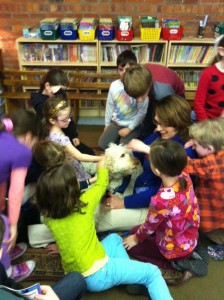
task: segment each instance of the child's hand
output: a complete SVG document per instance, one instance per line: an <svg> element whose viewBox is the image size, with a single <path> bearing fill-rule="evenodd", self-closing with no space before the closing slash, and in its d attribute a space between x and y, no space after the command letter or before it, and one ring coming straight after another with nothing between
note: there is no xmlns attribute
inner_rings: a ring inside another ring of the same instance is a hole
<svg viewBox="0 0 224 300"><path fill-rule="evenodd" d="M73 141L74 146L76 147L80 145L80 141L79 138L74 138Z"/></svg>
<svg viewBox="0 0 224 300"><path fill-rule="evenodd" d="M10 251L15 245L17 237L17 224L11 224L10 227L10 236L8 240L6 240L2 241L6 244L8 244L7 252L8 251Z"/></svg>
<svg viewBox="0 0 224 300"><path fill-rule="evenodd" d="M185 149L193 146L193 142L194 141L190 140L184 144L184 147Z"/></svg>
<svg viewBox="0 0 224 300"><path fill-rule="evenodd" d="M99 167L104 167L105 165L105 156L104 155L100 157L102 158L97 162L97 169L101 168Z"/></svg>
<svg viewBox="0 0 224 300"><path fill-rule="evenodd" d="M128 143L127 148L137 152L141 152L144 153L149 154L150 148L150 147L141 141L137 139L133 139Z"/></svg>
<svg viewBox="0 0 224 300"><path fill-rule="evenodd" d="M129 250L138 244L138 243L135 238L135 235L130 235L124 239L123 244L126 249Z"/></svg>
<svg viewBox="0 0 224 300"><path fill-rule="evenodd" d="M223 110L220 116L222 119L224 116L224 110Z"/></svg>
<svg viewBox="0 0 224 300"><path fill-rule="evenodd" d="M109 194L109 197L108 197L101 202L103 206L105 211L109 211L113 209L120 209L125 208L124 203L124 199L121 198L112 194Z"/></svg>
<svg viewBox="0 0 224 300"><path fill-rule="evenodd" d="M54 254L58 254L59 252L59 250L56 244L54 242L53 244L49 244L46 248L47 252L51 255Z"/></svg>
<svg viewBox="0 0 224 300"><path fill-rule="evenodd" d="M130 135L131 129L127 127L127 128L120 129L118 132L118 133L120 137L124 137L128 136L129 133Z"/></svg>
<svg viewBox="0 0 224 300"><path fill-rule="evenodd" d="M59 300L58 296L55 293L51 287L46 285L42 285L40 286L42 294L38 294L35 296L35 300Z"/></svg>

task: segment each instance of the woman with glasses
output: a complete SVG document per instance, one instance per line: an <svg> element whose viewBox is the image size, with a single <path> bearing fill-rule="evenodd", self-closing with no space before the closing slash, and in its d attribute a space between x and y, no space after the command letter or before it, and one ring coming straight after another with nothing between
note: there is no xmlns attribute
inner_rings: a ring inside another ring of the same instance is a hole
<svg viewBox="0 0 224 300"><path fill-rule="evenodd" d="M115 195L110 195L103 203L107 211L101 218L97 225L97 231L103 231L112 229L119 230L127 230L144 222L147 215L147 210L151 196L156 194L161 184L161 179L152 172L147 156L142 153L136 153L134 155L140 159L143 169L143 173L136 179L133 190L133 194L125 196L124 199ZM149 145L157 139L171 139L183 145L189 140L188 129L191 124L191 108L188 102L179 96L173 95L164 98L156 104L154 116L154 122L156 126L155 132L145 139L144 144ZM188 156L192 158L196 157L196 153L189 147L186 151ZM130 143L130 149L132 144Z"/></svg>

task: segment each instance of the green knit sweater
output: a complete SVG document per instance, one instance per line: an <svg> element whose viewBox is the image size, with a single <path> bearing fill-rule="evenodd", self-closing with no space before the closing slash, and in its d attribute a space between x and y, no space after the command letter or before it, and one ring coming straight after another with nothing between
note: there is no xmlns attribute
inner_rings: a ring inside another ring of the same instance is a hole
<svg viewBox="0 0 224 300"><path fill-rule="evenodd" d="M45 223L49 228L55 240L60 252L63 268L66 273L73 271L84 273L91 268L96 261L104 259L106 255L105 251L96 234L94 218L94 212L98 204L101 200L107 189L109 178L107 169L101 167L98 171L96 183L81 196L81 200L88 205L81 210L86 214L82 214L75 212L64 218L60 219L45 218Z"/></svg>

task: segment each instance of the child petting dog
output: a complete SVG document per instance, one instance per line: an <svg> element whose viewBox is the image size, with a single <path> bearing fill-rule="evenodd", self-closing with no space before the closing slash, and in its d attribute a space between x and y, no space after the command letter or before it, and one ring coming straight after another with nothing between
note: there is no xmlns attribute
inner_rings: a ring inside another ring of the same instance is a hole
<svg viewBox="0 0 224 300"><path fill-rule="evenodd" d="M104 166L104 157L98 164L97 180L95 184L88 189L85 193L81 194L74 169L68 164L60 164L45 171L41 176L37 185L37 202L40 209L45 218L45 222L55 239L61 256L63 268L65 272L76 271L80 272L85 278L88 291L102 291L121 284L132 284L136 283L144 285L147 289L152 300L161 300L172 299L166 284L158 267L148 263L144 263L132 260L128 256L122 243L122 238L116 234L112 234L108 236L101 242L97 238L94 219L94 212L105 193L109 182L109 175L108 171Z"/></svg>
<svg viewBox="0 0 224 300"><path fill-rule="evenodd" d="M99 139L99 147L104 150L108 148L109 142L127 144L132 138L138 138L141 130L141 126L146 114L149 100L148 95L151 79L151 75L148 71L144 73L137 85L141 96L135 97L131 97L125 92L123 82L123 76L126 70L132 65L138 64L135 54L131 50L126 50L117 56L117 67L120 78L111 83L106 103L105 122L105 127L103 132Z"/></svg>
<svg viewBox="0 0 224 300"><path fill-rule="evenodd" d="M96 162L102 159L102 156L96 156L82 153L73 145L69 139L64 133L62 129L64 129L68 127L71 120L71 108L68 102L64 100L59 97L52 97L47 99L44 105L43 110L43 114L44 118L43 119L45 127L44 130L44 135L45 139L56 142L63 146L65 151L73 158L72 164L76 171L77 175L79 181L87 180L91 178L91 175L86 172L81 162Z"/></svg>
<svg viewBox="0 0 224 300"><path fill-rule="evenodd" d="M187 164L187 156L183 146L174 141L160 139L155 141L149 146L138 140L132 140L131 142L134 148L144 153L149 154L149 158L152 171L162 179L162 185L156 194L152 196L146 219L143 224L132 229L129 236L125 238L123 243L130 256L136 259L150 262L164 269L172 269L178 266L178 270L186 271L183 275L182 280L178 279L179 283L185 281L194 275L205 275L207 272L207 263L200 257L196 262L187 260L194 254L198 239L198 231L200 219L198 203L194 191L192 182L190 177L184 170ZM191 263L194 268L189 268ZM204 269L203 274L199 273Z"/></svg>

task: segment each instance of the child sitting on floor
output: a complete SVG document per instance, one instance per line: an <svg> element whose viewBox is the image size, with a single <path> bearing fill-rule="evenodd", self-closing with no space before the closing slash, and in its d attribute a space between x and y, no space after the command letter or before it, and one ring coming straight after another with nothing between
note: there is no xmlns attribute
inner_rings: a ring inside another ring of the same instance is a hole
<svg viewBox="0 0 224 300"><path fill-rule="evenodd" d="M87 180L91 178L91 175L86 172L81 162L96 162L102 159L102 156L95 156L87 154L82 153L73 146L70 140L64 133L61 129L67 128L71 120L71 108L67 101L61 99L57 97L53 97L45 101L43 109L44 120L45 130L45 136L46 140L54 141L54 142L58 143L63 146L65 151L73 158L72 164L76 171L78 180L79 181Z"/></svg>
<svg viewBox="0 0 224 300"><path fill-rule="evenodd" d="M219 119L210 119L194 123L190 128L189 133L192 140L187 146L192 145L200 158L198 159L188 159L187 171L191 174L198 175L198 179L196 184L195 191L198 198L201 216L200 229L209 239L217 244L208 247L208 253L213 259L220 260L224 260L224 182L224 118Z"/></svg>
<svg viewBox="0 0 224 300"><path fill-rule="evenodd" d="M68 164L60 164L45 171L41 176L37 185L37 203L42 213L45 217L45 221L56 241L61 256L63 268L65 272L74 271L78 271L85 277L87 285L87 290L96 292L105 290L117 285L124 284L132 284L137 283L146 286L150 295L152 300L161 300L172 299L165 282L158 268L150 263L146 263L130 260L122 244L122 238L116 234L112 234L108 236L100 243L97 237L94 220L94 211L105 193L109 182L109 177L108 170L104 168L104 159L98 162L97 182L83 194L81 195L74 169Z"/></svg>
<svg viewBox="0 0 224 300"><path fill-rule="evenodd" d="M164 269L173 269L173 261L180 261L189 257L192 255L197 245L199 221L200 221L198 203L194 193L193 185L190 177L184 170L187 164L187 156L183 146L174 141L170 140L159 139L152 143L151 146L146 145L140 141L136 140L131 141L133 147L137 150L137 145L141 152L149 153L150 164L153 172L162 179L162 184L158 192L152 197L145 223L131 230L131 235L124 239L124 245L128 252L133 258L153 263ZM182 280L183 282L192 275L188 272L184 272ZM207 265L203 260L199 260L205 268L207 273ZM186 271L194 271L189 269Z"/></svg>

